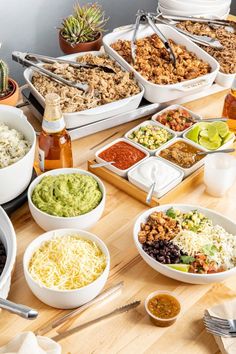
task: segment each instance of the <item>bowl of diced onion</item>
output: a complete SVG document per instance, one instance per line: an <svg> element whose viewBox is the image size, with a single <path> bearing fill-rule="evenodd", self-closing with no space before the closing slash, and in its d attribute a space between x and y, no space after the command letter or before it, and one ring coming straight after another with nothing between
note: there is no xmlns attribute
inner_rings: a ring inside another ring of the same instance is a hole
<svg viewBox="0 0 236 354"><path fill-rule="evenodd" d="M109 252L104 242L97 236L87 231L76 229L60 229L45 233L38 237L29 244L24 254L23 262L24 274L28 285L35 296L44 303L55 308L66 309L76 308L88 302L97 296L103 288L108 278L110 265L110 257Z"/></svg>

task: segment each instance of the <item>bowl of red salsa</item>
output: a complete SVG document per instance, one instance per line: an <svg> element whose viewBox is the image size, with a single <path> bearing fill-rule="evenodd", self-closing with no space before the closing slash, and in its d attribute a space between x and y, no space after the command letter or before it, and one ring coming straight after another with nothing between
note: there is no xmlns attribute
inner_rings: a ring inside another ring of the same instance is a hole
<svg viewBox="0 0 236 354"><path fill-rule="evenodd" d="M95 155L96 160L98 163L105 162L109 162L113 161L115 162L111 165L104 166L108 169L123 177L126 177L129 170L140 162L149 157L149 153L142 148L131 142L130 142L123 138L120 138L105 146L97 151Z"/></svg>

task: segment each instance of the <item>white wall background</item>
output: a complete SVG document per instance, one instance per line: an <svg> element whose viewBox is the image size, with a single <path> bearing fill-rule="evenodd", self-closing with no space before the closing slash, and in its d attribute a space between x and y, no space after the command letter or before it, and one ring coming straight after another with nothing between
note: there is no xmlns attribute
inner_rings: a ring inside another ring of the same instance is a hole
<svg viewBox="0 0 236 354"><path fill-rule="evenodd" d="M11 52L15 50L23 51L27 51L54 56L60 55L61 53L58 43L58 32L56 28L60 25L62 18L67 16L72 13L72 7L76 0L0 0L0 43L2 43L2 47L0 50L0 57L7 61L10 67L10 75L20 83L23 83L22 70L22 66L11 61ZM157 4L157 0L99 0L110 19L107 26L109 31L110 30L121 25L132 23L137 9L144 8L151 11L155 10ZM236 0L232 0L232 13L236 14ZM89 1L80 0L80 3L83 4ZM189 0L189 2L196 0Z"/></svg>

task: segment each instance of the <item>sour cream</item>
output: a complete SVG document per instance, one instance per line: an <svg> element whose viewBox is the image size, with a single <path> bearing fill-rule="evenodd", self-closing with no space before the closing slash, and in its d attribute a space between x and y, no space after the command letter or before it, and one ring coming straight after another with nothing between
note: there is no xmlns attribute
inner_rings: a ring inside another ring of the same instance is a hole
<svg viewBox="0 0 236 354"><path fill-rule="evenodd" d="M150 157L135 167L128 173L128 177L129 181L145 191L148 191L153 182L157 182L156 183L154 191L154 196L159 197L163 195L173 188L182 181L183 177L183 172L177 168L157 157Z"/></svg>

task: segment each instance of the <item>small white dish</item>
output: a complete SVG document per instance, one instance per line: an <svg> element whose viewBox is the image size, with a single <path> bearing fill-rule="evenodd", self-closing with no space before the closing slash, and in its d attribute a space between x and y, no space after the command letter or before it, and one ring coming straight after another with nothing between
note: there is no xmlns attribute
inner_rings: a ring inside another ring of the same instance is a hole
<svg viewBox="0 0 236 354"><path fill-rule="evenodd" d="M149 120L145 121L136 126L127 132L124 137L130 142L131 142L144 149L151 155L155 155L155 153L165 146L171 141L173 141L176 137L177 136L174 131L173 131L167 127L164 126L158 122L152 120ZM148 125L152 125L150 126L158 127L164 129L169 132L172 136L172 138L158 148L154 150L152 150L144 146L140 143L136 142L129 138L129 135L133 133L135 131L142 127L146 126Z"/></svg>
<svg viewBox="0 0 236 354"><path fill-rule="evenodd" d="M88 229L92 227L99 220L102 215L105 206L106 192L105 187L102 181L95 175L87 171L81 169L75 168L63 168L49 171L38 176L30 185L28 191L28 203L31 214L35 221L43 230L48 231L59 228L68 228L72 227L82 229ZM77 173L85 175L92 176L98 183L100 189L102 193L102 199L96 208L85 214L80 215L72 217L63 217L51 215L44 212L37 208L33 203L31 198L33 191L37 184L41 181L43 177L50 175L72 174Z"/></svg>
<svg viewBox="0 0 236 354"><path fill-rule="evenodd" d="M132 169L128 173L128 179L130 182L146 192L148 192L153 182L151 178L151 173L150 166L156 163L158 172L156 179L156 184L153 195L155 197L160 198L172 189L181 182L184 176L184 172L177 167L174 166L166 160L162 159L158 157L152 156L147 159ZM171 172L174 175L171 179ZM167 172L164 174L165 170Z"/></svg>
<svg viewBox="0 0 236 354"><path fill-rule="evenodd" d="M202 151L206 151L204 149L199 146L197 148L190 140L186 141L185 139L181 138L177 138L173 143L171 142L164 148L157 152L156 156L165 161L167 161L172 165L183 171L184 175L185 178L201 167L204 163L205 157L204 157L192 166L189 168L184 168L160 156L161 151L175 143L179 141L186 143Z"/></svg>
<svg viewBox="0 0 236 354"><path fill-rule="evenodd" d="M196 121L200 121L202 118L201 116L188 109L183 106L176 104L174 105L168 106L168 107L164 109L153 115L151 119L155 122L167 129L173 134L174 134L178 137L182 136L189 128L186 128L185 130L178 132L180 131L175 131L170 128L167 127L158 121L157 118L159 116L166 112L173 110L180 109L182 109L188 112Z"/></svg>
<svg viewBox="0 0 236 354"><path fill-rule="evenodd" d="M24 274L28 285L35 296L47 305L57 308L64 309L69 309L78 307L86 303L96 297L102 290L108 278L110 266L110 257L108 249L103 241L95 235L89 232L72 228L55 230L42 234L31 242L26 249L23 259L23 264ZM28 269L29 263L34 252L40 247L42 243L53 238L54 236L61 237L73 234L79 234L83 239L91 240L97 244L105 255L107 263L103 273L93 282L83 287L73 290L57 290L49 288L40 284L33 279Z"/></svg>
<svg viewBox="0 0 236 354"><path fill-rule="evenodd" d="M145 154L145 157L144 158L128 168L124 170L118 168L112 164L108 165L107 165L103 168L106 168L110 170L118 175L122 177L127 177L127 174L130 169L134 167L142 161L143 161L151 155L145 149L129 140L124 138L119 138L110 143L106 145L100 149L95 153L95 158L98 163L102 163L107 161L98 156L102 153L102 152L106 150L110 147L119 142L124 142L132 146L141 151Z"/></svg>

